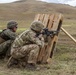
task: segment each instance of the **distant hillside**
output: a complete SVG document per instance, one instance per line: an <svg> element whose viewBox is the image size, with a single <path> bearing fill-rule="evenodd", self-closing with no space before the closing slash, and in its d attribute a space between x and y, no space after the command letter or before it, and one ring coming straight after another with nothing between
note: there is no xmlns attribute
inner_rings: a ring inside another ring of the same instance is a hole
<svg viewBox="0 0 76 75"><path fill-rule="evenodd" d="M0 4L0 20L8 20L12 19L21 20L25 20L29 19L32 20L34 18L35 14L40 13L62 13L65 17L67 19L76 19L76 7L71 7L73 6L59 4L49 3L39 1L31 0L23 0L15 2L6 4Z"/></svg>

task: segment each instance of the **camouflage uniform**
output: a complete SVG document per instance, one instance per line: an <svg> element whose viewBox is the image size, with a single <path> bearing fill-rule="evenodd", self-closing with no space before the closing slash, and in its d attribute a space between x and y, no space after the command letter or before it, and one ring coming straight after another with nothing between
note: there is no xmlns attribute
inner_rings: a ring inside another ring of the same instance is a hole
<svg viewBox="0 0 76 75"><path fill-rule="evenodd" d="M0 34L0 56L5 56L8 50L10 50L11 45L13 41L14 39L15 41L16 35L12 30L11 27L12 29L15 25L16 27L16 23L13 25L9 23L13 23L13 21L10 21L7 25L7 29L4 29Z"/></svg>
<svg viewBox="0 0 76 75"><path fill-rule="evenodd" d="M26 59L27 63L32 63L36 64L37 59L39 51L39 49L43 47L44 45L44 40L42 36L43 35L36 36L38 32L39 33L40 33L44 26L43 25L40 21L34 21L31 25L29 30L23 32L22 34L18 36L14 42L12 47L11 52L12 57L19 60L23 58L28 58Z"/></svg>

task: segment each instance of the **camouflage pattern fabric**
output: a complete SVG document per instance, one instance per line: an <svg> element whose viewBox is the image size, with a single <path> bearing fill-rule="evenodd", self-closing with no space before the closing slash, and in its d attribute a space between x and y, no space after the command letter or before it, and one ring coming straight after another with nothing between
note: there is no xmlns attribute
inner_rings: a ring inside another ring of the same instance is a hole
<svg viewBox="0 0 76 75"><path fill-rule="evenodd" d="M44 43L43 41L44 41L43 37L41 35L37 37L36 36L36 32L35 32L31 30L26 30L28 31L24 31L21 35L18 36L14 42L13 47L14 49L14 47L18 47L23 46L29 44L36 44L41 47L43 47Z"/></svg>
<svg viewBox="0 0 76 75"><path fill-rule="evenodd" d="M26 57L28 58L27 63L36 63L36 61L39 51L39 46L35 44L29 44L31 45L26 45L22 47L18 48L14 48L12 53L12 57L16 59L20 59Z"/></svg>
<svg viewBox="0 0 76 75"><path fill-rule="evenodd" d="M6 55L6 54L8 50L9 48L10 50L11 45L15 39L16 38L16 34L9 29L5 29L7 30L2 31L0 35L0 39L1 37L0 42L0 57L2 55Z"/></svg>
<svg viewBox="0 0 76 75"><path fill-rule="evenodd" d="M1 44L0 45L0 56L3 55L5 56L8 50L9 49L10 49L12 42L13 41L9 40Z"/></svg>
<svg viewBox="0 0 76 75"><path fill-rule="evenodd" d="M11 54L13 58L18 59L28 56L29 56L28 59L28 63L32 63L30 62L36 63L37 58L39 51L39 49L43 47L44 45L44 40L42 36L41 35L38 37L36 37L36 33L35 32L31 30L28 30L24 32L18 37L17 37L13 44L11 51Z"/></svg>
<svg viewBox="0 0 76 75"><path fill-rule="evenodd" d="M0 37L6 41L9 40L15 40L16 36L16 34L10 29L5 29L5 31L4 29L0 35Z"/></svg>
<svg viewBox="0 0 76 75"><path fill-rule="evenodd" d="M29 30L25 31L16 38L12 46L11 51L11 57L15 58L13 59L19 59L17 60L24 58L28 57L27 58L27 63L36 63L38 55L40 48L44 47L44 37L43 39L42 35L36 36L38 31L39 32L41 32L41 31L43 28L44 27L42 23L37 21L36 21L32 23ZM36 30L37 28L37 31Z"/></svg>

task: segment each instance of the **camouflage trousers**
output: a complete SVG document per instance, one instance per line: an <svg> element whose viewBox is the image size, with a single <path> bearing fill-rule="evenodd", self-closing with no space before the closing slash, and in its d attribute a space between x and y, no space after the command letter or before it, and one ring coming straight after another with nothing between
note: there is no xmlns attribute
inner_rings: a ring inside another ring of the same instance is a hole
<svg viewBox="0 0 76 75"><path fill-rule="evenodd" d="M18 48L15 48L11 49L11 56L16 59L19 59L26 58L28 64L29 63L36 63L39 51L39 46L35 44L29 44L31 45L26 45L22 47Z"/></svg>
<svg viewBox="0 0 76 75"><path fill-rule="evenodd" d="M12 42L13 41L10 40L6 41L1 44L0 45L0 56L3 55L4 56L8 53L10 53L10 50Z"/></svg>

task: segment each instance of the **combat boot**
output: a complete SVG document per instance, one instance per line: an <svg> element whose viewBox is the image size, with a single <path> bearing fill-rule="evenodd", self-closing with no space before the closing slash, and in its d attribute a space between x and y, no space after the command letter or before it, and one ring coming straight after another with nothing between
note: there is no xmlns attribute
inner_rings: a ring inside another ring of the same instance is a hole
<svg viewBox="0 0 76 75"><path fill-rule="evenodd" d="M40 70L40 69L37 65L32 63L28 63L25 68L29 70Z"/></svg>
<svg viewBox="0 0 76 75"><path fill-rule="evenodd" d="M17 65L18 63L18 61L12 57L10 57L7 63L7 67L9 68L13 66L13 65Z"/></svg>

